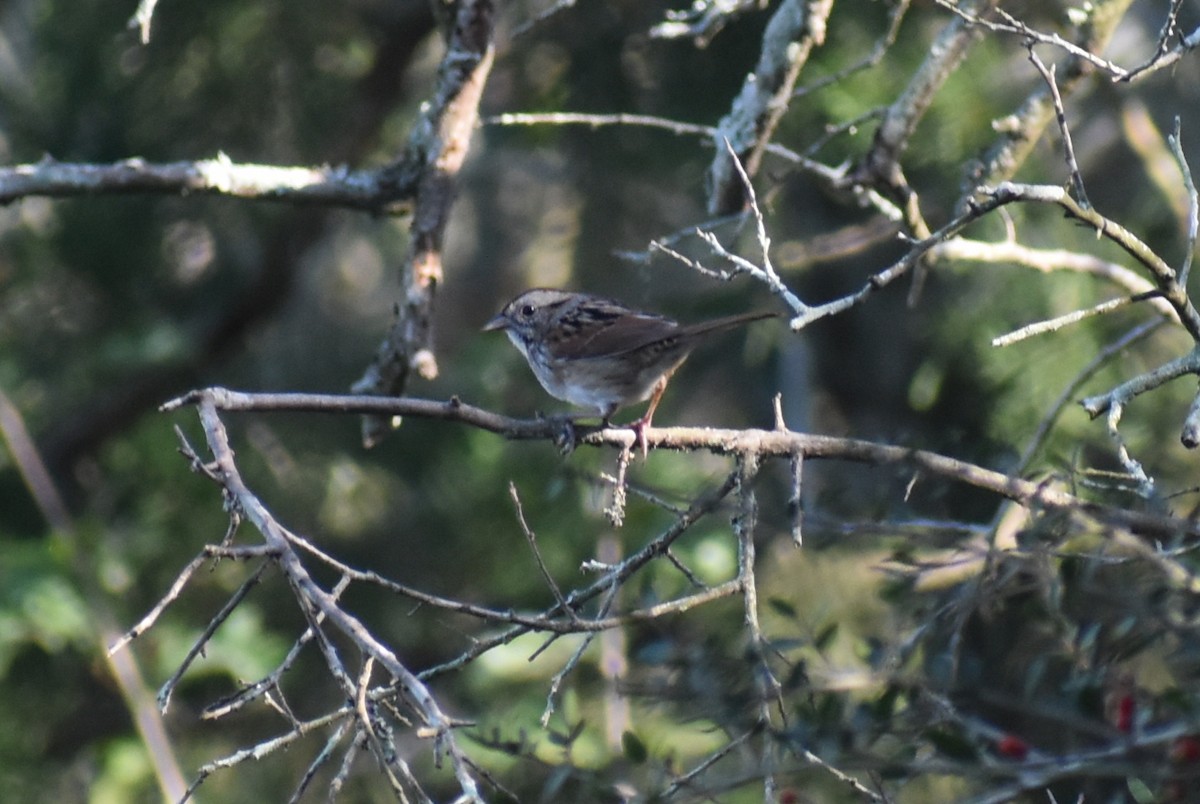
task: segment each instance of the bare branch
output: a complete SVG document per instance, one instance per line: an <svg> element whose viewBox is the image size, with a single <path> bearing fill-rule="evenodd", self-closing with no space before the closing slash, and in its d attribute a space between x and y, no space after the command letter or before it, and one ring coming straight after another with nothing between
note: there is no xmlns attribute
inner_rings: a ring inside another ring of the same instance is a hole
<svg viewBox="0 0 1200 804"><path fill-rule="evenodd" d="M1118 298L1106 301L1082 310L1078 310L1050 319L1033 323L1001 336L994 337L990 345L997 347L1011 346L1028 338L1057 331L1061 329L1089 318L1109 313L1158 296L1157 291L1151 291L1144 295Z"/></svg>
<svg viewBox="0 0 1200 804"><path fill-rule="evenodd" d="M1178 34L1178 18L1185 0L1172 0L1171 6L1160 32L1155 52L1146 62L1130 71L1123 81L1130 81L1144 74L1148 74L1175 63L1188 51L1200 45L1200 28L1185 37ZM1175 48L1171 47L1172 38L1178 39Z"/></svg>
<svg viewBox="0 0 1200 804"><path fill-rule="evenodd" d="M201 714L201 720L216 720L243 707L251 702L279 691L279 685L283 676L294 664L299 657L301 650L315 638L316 632L311 624L295 642L285 657L271 673L257 681L245 685L238 691L214 702L205 707ZM332 598L339 599L350 583L350 578L344 575L331 591ZM317 612L315 626L319 627L324 620L324 614Z"/></svg>
<svg viewBox="0 0 1200 804"><path fill-rule="evenodd" d="M797 80L813 49L824 43L828 17L833 5L832 0L782 0L765 28L759 60L754 72L746 76L741 90L730 111L718 124L716 141L729 143L729 153L719 147L709 170L709 192L708 209L711 214L726 214L740 209L745 205L744 183L739 181L730 157L742 162L748 175L757 175L765 148L788 107Z"/></svg>
<svg viewBox="0 0 1200 804"><path fill-rule="evenodd" d="M725 145L729 159L741 183L742 191L753 214L762 262L761 267L748 260L729 252L711 232L697 230L696 234L717 254L735 265L733 273L745 273L765 283L774 295L778 295L797 317L803 317L809 309L782 281L772 263L770 253L770 240L751 180L730 143L726 140ZM673 251L660 247L674 256ZM679 255L686 262L691 262Z"/></svg>
<svg viewBox="0 0 1200 804"><path fill-rule="evenodd" d="M587 650L593 643L597 632L591 632L586 634L573 651L571 656L568 660L554 675L547 690L546 701L540 721L543 728L547 727L556 708L555 701L566 678L581 662ZM605 593L604 597L599 606L598 617L606 618L616 601L621 587L613 584ZM561 604L565 610L572 611L565 603ZM539 651L544 650L549 641Z"/></svg>
<svg viewBox="0 0 1200 804"><path fill-rule="evenodd" d="M959 208L965 208L969 203L977 186L998 184L1012 178L1041 139L1044 130L1053 118L1054 110L1050 90L1043 83L1028 94L1025 99L1013 113L993 124L999 136L978 161L970 165L964 176ZM1128 0L1098 0L1083 6L1087 18L1077 26L1078 36L1073 46L1080 50L1059 66L1057 84L1060 94L1067 97L1082 86L1082 80L1096 68L1090 55L1105 50L1129 5ZM959 3L951 9L960 16L964 11L972 18L971 25L983 16L982 12ZM947 0L938 0L948 8Z"/></svg>
<svg viewBox="0 0 1200 804"><path fill-rule="evenodd" d="M734 529L738 547L738 564L737 577L743 604L743 619L749 635L749 647L753 657L752 672L758 712L758 721L765 726L771 725L771 705L777 702L781 715L786 712L782 697L782 686L771 669L768 657L769 648L759 620L758 586L756 575L756 555L755 534L758 516L757 497L753 487L759 468L759 455L749 451L738 456L738 511L734 518ZM774 756L769 744L763 743L761 765L764 782L764 800L773 801L774 775L772 771Z"/></svg>
<svg viewBox="0 0 1200 804"><path fill-rule="evenodd" d="M1166 321L1159 319L1139 325L1098 352L1092 359L1065 387L1043 418L1023 451L1014 473L1020 475L1028 470L1035 456L1064 409L1073 401L1080 388L1106 364L1133 344L1161 328Z"/></svg>
<svg viewBox="0 0 1200 804"><path fill-rule="evenodd" d="M573 8L578 0L556 0L552 4L513 28L511 36L514 40L526 34L534 28L560 12Z"/></svg>
<svg viewBox="0 0 1200 804"><path fill-rule="evenodd" d="M560 588L549 572L538 548L536 536L530 528L526 521L523 509L515 484L510 481L509 486L509 492L514 504L519 525L528 543L533 554L539 570L558 603L561 610L574 621L578 619L574 609L567 605Z"/></svg>
<svg viewBox="0 0 1200 804"><path fill-rule="evenodd" d="M140 0L135 13L128 22L129 28L138 28L140 33L140 38L143 45L148 44L150 39L150 29L153 16L158 0Z"/></svg>
<svg viewBox="0 0 1200 804"><path fill-rule="evenodd" d="M1200 350L1194 350L1185 355L1170 361L1147 373L1130 380L1104 394L1089 397L1083 400L1081 404L1090 416L1094 418L1108 412L1113 405L1123 406L1137 396L1159 387L1167 382L1187 374L1200 374Z"/></svg>
<svg viewBox="0 0 1200 804"><path fill-rule="evenodd" d="M1027 48L1030 60L1042 76L1049 90L1062 138L1065 159L1071 183L1077 200L1085 210L1091 207L1075 155L1074 148L1061 97L1055 78L1055 66L1047 68L1030 44Z"/></svg>
<svg viewBox="0 0 1200 804"><path fill-rule="evenodd" d="M598 114L563 112L547 112L543 113L508 113L482 119L481 123L485 125L580 125L596 128L604 126L625 125L638 126L664 130L681 136L688 135L703 137L713 147L720 148L719 129L715 127L683 122L660 117L625 113L609 114ZM810 174L822 178L831 186L839 185L844 178L842 169L830 167L777 143L765 143L765 152L781 158Z"/></svg>
<svg viewBox="0 0 1200 804"><path fill-rule="evenodd" d="M938 5L950 11L972 25L981 27L994 32L1013 34L1031 42L1052 45L1083 61L1110 74L1114 80L1126 80L1128 72L1112 62L1096 55L1087 49L1067 40L1056 34L1045 34L1035 30L1015 18L1002 8L993 9L994 13L1004 21L998 22L987 19L981 14L964 8L963 4L947 0L934 0ZM1088 11L1094 14L1096 9L1092 8Z"/></svg>
<svg viewBox="0 0 1200 804"><path fill-rule="evenodd" d="M838 83L863 70L877 66L895 43L901 25L911 5L911 0L899 0L893 5L888 17L888 27L884 35L877 40L870 54L861 60L825 77L803 86L794 93L793 99L804 97L826 86Z"/></svg>
<svg viewBox="0 0 1200 804"><path fill-rule="evenodd" d="M1200 231L1200 201L1188 162L1181 145L1181 119L1176 115L1173 133L1167 138L1179 166L1188 198L1187 237L1183 264L1178 272L1178 283L1186 289L1197 246L1198 229Z"/></svg>
<svg viewBox="0 0 1200 804"><path fill-rule="evenodd" d="M732 19L755 8L762 9L767 7L767 0L696 0L683 10L667 12L665 21L653 27L650 31L650 37L666 39L693 37L698 47L706 47L724 27Z"/></svg>
<svg viewBox="0 0 1200 804"><path fill-rule="evenodd" d="M858 440L791 432L677 427L645 430L650 446L683 450L703 449L718 454L756 453L765 457L791 457L798 453L810 460L833 459L877 465L904 465L985 490L1030 507L1075 510L1148 534L1200 533L1200 522L1191 522L1100 505L1035 483L927 451ZM418 416L464 423L514 439L552 440L558 432L553 421L513 419L455 401L441 402L419 399L300 394L250 394L215 388L192 392L163 406L171 410L185 404L199 404L202 410L331 412ZM622 428L579 427L579 445L627 447L633 444L633 432ZM568 594L567 601L573 604L577 599ZM602 581L603 588L616 579ZM656 543L656 550L670 546Z"/></svg>
<svg viewBox="0 0 1200 804"><path fill-rule="evenodd" d="M662 800L669 800L678 792L690 786L693 782L721 759L762 731L760 726L743 733L731 740L685 774L678 776L661 794Z"/></svg>
<svg viewBox="0 0 1200 804"><path fill-rule="evenodd" d="M399 213L407 211L415 186L397 181L394 168L354 171L344 167L289 167L233 162L227 155L219 154L215 159L159 164L148 163L136 158L105 165L58 162L48 157L37 163L0 168L0 206L30 196L65 197L120 194L208 195L254 201L272 201L357 209L375 212Z"/></svg>
<svg viewBox="0 0 1200 804"><path fill-rule="evenodd" d="M339 724L330 736L320 752L313 758L289 800L289 804L300 801L321 768L325 766L333 757L334 752L351 728L349 720ZM347 756L355 753L352 745L347 751Z"/></svg>
<svg viewBox="0 0 1200 804"><path fill-rule="evenodd" d="M217 414L217 405L209 398L199 401L199 412L209 447L219 468L222 486L232 502L261 534L267 545L277 552L276 563L287 578L302 607L309 616L331 671L336 678L345 678L346 674L312 618L320 612L367 656L373 657L395 680L409 703L421 716L435 742L435 751L447 750L463 795L469 800L482 800L475 782L451 731L455 724L445 715L428 689L396 656L393 651L374 637L362 623L343 609L333 595L321 588L311 577L292 548L289 535L241 479L225 429Z"/></svg>
<svg viewBox="0 0 1200 804"><path fill-rule="evenodd" d="M569 605L577 606L600 595L613 586L619 585L655 558L666 553L674 543L695 524L714 510L736 486L736 475L732 473L718 487L700 496L662 533L644 547L628 557L615 567L606 568L604 576L584 589L574 591L566 597ZM427 679L456 670L488 651L531 629L522 626L477 642L461 655L450 661L423 671L419 678ZM735 582L704 591L702 600L706 601L736 593L740 586ZM699 602L702 596L695 596Z"/></svg>
<svg viewBox="0 0 1200 804"><path fill-rule="evenodd" d="M257 584L270 564L264 561L241 585L226 602L205 627L179 664L172 675L158 692L158 707L165 715L170 705L170 697L181 679L198 656L202 653L216 631L229 617Z"/></svg>
<svg viewBox="0 0 1200 804"><path fill-rule="evenodd" d="M445 54L439 66L438 83L433 99L423 108L422 116L412 127L405 152L393 167L405 176L414 171L412 179L417 188L408 249L401 268L402 300L396 311L396 319L361 378L352 385L354 392L387 395L402 394L411 371L428 380L439 373L432 349L432 319L434 296L442 278L442 242L456 190L457 176L465 160L478 117L478 106L494 57L494 0L463 0L457 4ZM368 416L363 423L363 442L368 447L378 443L390 430L390 421Z"/></svg>
<svg viewBox="0 0 1200 804"><path fill-rule="evenodd" d="M197 776L184 795L178 803L183 804L191 798L205 779L215 771L235 766L249 760L259 760L273 752L287 747L309 734L351 716L353 712L352 707L344 707L314 719L298 724L295 728L278 737L263 741L252 747L239 750L222 758L205 764L197 772Z"/></svg>
<svg viewBox="0 0 1200 804"><path fill-rule="evenodd" d="M1147 302L1156 312L1172 321L1178 322L1179 318L1172 306L1158 295L1150 296L1156 286L1135 272L1121 265L1093 255L1065 249L1051 249L1035 248L1011 241L984 242L958 237L952 237L930 248L930 258L950 262L1011 263L1046 273L1061 271L1082 273L1097 277L1118 286L1134 296L1147 296Z"/></svg>
<svg viewBox="0 0 1200 804"><path fill-rule="evenodd" d="M917 223L911 210L915 202L900 165L900 159L917 127L938 92L964 57L976 37L969 24L957 17L944 27L931 47L929 55L914 75L902 94L888 107L877 130L871 147L861 160L852 181L885 190L892 198L911 208L907 218L911 225ZM968 13L981 15L995 6L997 0L965 0L963 5ZM912 229L918 238L926 236L922 226Z"/></svg>
<svg viewBox="0 0 1200 804"><path fill-rule="evenodd" d="M1123 227L1101 215L1093 209L1084 209L1060 187L1045 185L1030 185L1005 182L993 188L982 188L981 191L999 203L1005 204L1020 201L1057 204L1070 217L1085 223L1095 229L1098 234L1114 242L1148 269L1162 295L1172 307L1190 336L1200 344L1200 316L1187 294L1186 289L1179 282L1175 271L1145 243Z"/></svg>

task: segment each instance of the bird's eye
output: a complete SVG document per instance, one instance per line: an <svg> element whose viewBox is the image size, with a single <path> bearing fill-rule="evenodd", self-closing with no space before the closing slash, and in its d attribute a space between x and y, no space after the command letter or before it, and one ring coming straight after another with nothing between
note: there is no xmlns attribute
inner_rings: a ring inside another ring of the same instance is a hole
<svg viewBox="0 0 1200 804"><path fill-rule="evenodd" d="M526 304L521 307L519 312L522 317L527 318L532 317L533 313L534 315L535 308L532 304Z"/></svg>

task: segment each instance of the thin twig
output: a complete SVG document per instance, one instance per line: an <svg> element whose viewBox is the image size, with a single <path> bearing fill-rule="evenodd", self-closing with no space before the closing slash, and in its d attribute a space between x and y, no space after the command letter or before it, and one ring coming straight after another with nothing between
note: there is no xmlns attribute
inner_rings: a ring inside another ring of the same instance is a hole
<svg viewBox="0 0 1200 804"><path fill-rule="evenodd" d="M238 750L222 758L206 763L197 772L197 776L178 803L183 804L191 798L205 779L215 771L229 768L250 760L258 760L276 751L287 747L315 731L352 716L353 712L352 707L345 706L314 719L303 723L280 736L262 741L251 747Z"/></svg>
<svg viewBox="0 0 1200 804"><path fill-rule="evenodd" d="M1186 37L1178 35L1178 16L1185 0L1172 0L1171 7L1160 31L1155 52L1142 64L1132 69L1121 81L1131 81L1157 71L1178 61L1183 54L1200 44L1200 27ZM1173 35L1177 40L1175 47L1169 46Z"/></svg>
<svg viewBox="0 0 1200 804"><path fill-rule="evenodd" d="M1179 283L1177 274L1155 251L1123 226L1101 215L1093 208L1084 208L1061 187L1050 185L1030 185L1011 182L1003 182L995 187L980 190L994 203L1005 204L1018 202L1054 204L1063 210L1067 216L1092 227L1098 235L1111 241L1140 263L1149 271L1156 286L1175 311L1181 323L1193 340L1200 344L1200 316L1189 297L1186 288Z"/></svg>
<svg viewBox="0 0 1200 804"><path fill-rule="evenodd" d="M1141 295L1112 299L1082 310L1078 310L1053 318L1029 324L1016 330L994 338L991 342L992 347L1005 347L1013 345L1031 337L1057 331L1086 319L1118 310L1139 302L1160 297L1159 291L1151 291Z"/></svg>
<svg viewBox="0 0 1200 804"><path fill-rule="evenodd" d="M453 770L465 801L481 801L477 783L465 762L463 753L452 733L457 723L445 715L426 685L401 662L392 650L377 639L361 621L351 615L325 590L314 581L293 549L287 531L245 484L234 460L227 432L212 398L199 399L199 411L209 448L220 470L221 486L230 501L262 535L265 542L279 552L275 561L285 576L313 630L329 671L336 682L352 697L354 685L316 618L318 612L324 613L329 625L350 639L365 656L371 656L389 673L411 707L419 714L426 728L421 731L422 736L432 737L435 759L439 761L443 751L449 754Z"/></svg>
<svg viewBox="0 0 1200 804"><path fill-rule="evenodd" d="M334 751L351 729L350 721L346 721L339 724L327 740L325 744L309 764L292 795L288 800L288 804L297 804L301 800L319 771L332 759Z"/></svg>
<svg viewBox="0 0 1200 804"><path fill-rule="evenodd" d="M207 547L182 569L169 589L140 621L130 628L116 641L108 647L108 655L112 655L121 650L134 640L152 628L164 611L178 598L196 570L205 564L211 557L211 547ZM268 552L264 547L252 547L249 551L261 555Z"/></svg>
<svg viewBox="0 0 1200 804"><path fill-rule="evenodd" d="M790 493L787 505L793 544L797 547L801 547L803 543L803 535L802 531L804 514L803 509L803 470L804 456L800 452L792 455L789 461L790 469ZM782 394L776 394L773 400L773 406L775 421L775 429L782 432L789 432L783 415Z"/></svg>
<svg viewBox="0 0 1200 804"><path fill-rule="evenodd" d="M1062 412L1073 399L1081 387L1112 359L1133 344L1151 334L1165 324L1165 320L1160 318L1137 326L1112 343L1107 345L1091 359L1066 386L1039 424L1025 447L1014 471L1015 475L1024 475L1028 470L1032 461Z"/></svg>
<svg viewBox="0 0 1200 804"><path fill-rule="evenodd" d="M313 629L309 626L292 646L288 653L272 672L257 681L245 685L239 690L232 694L219 699L208 705L201 713L201 719L218 719L275 690L279 691L279 683L283 676L294 664L303 649L315 636ZM331 595L335 600L339 599L352 580L349 576L344 575L331 591ZM318 613L316 618L318 625L324 620L324 613Z"/></svg>
<svg viewBox="0 0 1200 804"><path fill-rule="evenodd" d="M591 645L598 632L591 632L584 635L567 661L552 677L547 693L545 706L540 721L543 728L547 727L555 709L555 702L565 678L578 666L587 650ZM599 607L598 616L603 617L607 616L618 595L620 587L614 584L606 593ZM545 649L545 644L538 652Z"/></svg>
<svg viewBox="0 0 1200 804"><path fill-rule="evenodd" d="M888 800L869 788L857 779L842 771L805 748L800 748L793 751L797 756L827 772L859 794L875 802L885 802Z"/></svg>
<svg viewBox="0 0 1200 804"><path fill-rule="evenodd" d="M756 726L728 742L686 773L672 780L671 784L658 797L663 800L669 800L677 793L689 785L698 777L723 758L760 732L762 728Z"/></svg>
<svg viewBox="0 0 1200 804"><path fill-rule="evenodd" d="M594 128L617 125L633 125L664 130L679 135L699 136L706 139L715 147L719 147L717 127L688 123L655 116L622 113L612 114L599 114L564 112L547 112L543 113L511 113L482 118L481 125L582 125ZM766 143L765 152L784 159L810 174L822 178L832 186L842 182L844 171L808 158L778 143Z"/></svg>
<svg viewBox="0 0 1200 804"><path fill-rule="evenodd" d="M568 603L576 607L601 594L614 585L619 585L657 556L662 554L698 521L714 510L736 486L736 475L731 473L720 486L701 496L661 534L640 550L631 555L594 583L567 596ZM456 670L490 650L532 630L529 626L521 625L494 636L477 641L466 651L454 659L423 671L418 677L424 680ZM721 587L717 587L695 596L698 604L702 595L705 602L736 593L738 587L735 582Z"/></svg>
<svg viewBox="0 0 1200 804"><path fill-rule="evenodd" d="M859 61L799 88L793 94L793 99L801 98L827 86L840 82L860 71L876 66L895 43L900 26L911 4L911 0L898 0L889 13L887 31L876 42L871 53Z"/></svg>
<svg viewBox="0 0 1200 804"><path fill-rule="evenodd" d="M617 457L617 469L612 486L612 499L609 505L605 507L604 512L607 519L614 528L620 528L624 521L627 499L627 472L632 456L631 448L627 447L619 451Z"/></svg>
<svg viewBox="0 0 1200 804"><path fill-rule="evenodd" d="M1182 173L1189 201L1188 224L1187 239L1183 264L1178 272L1178 283L1186 288L1197 245L1198 228L1200 230L1200 200L1186 156L1183 151L1181 141L1181 117L1175 116L1173 133L1167 138Z"/></svg>
<svg viewBox="0 0 1200 804"><path fill-rule="evenodd" d="M1017 243L1012 238L1016 235L1012 231L1006 240L986 242L959 237L952 237L930 250L931 257L951 264L968 261L996 264L1013 264L1049 274L1060 271L1086 274L1115 285L1133 295L1145 294L1155 290L1155 285L1134 271L1118 263L1089 254L1060 248L1036 248ZM1178 322L1178 317L1173 307L1166 300L1156 296L1148 300L1151 307L1160 314ZM998 211L1008 213L1003 207Z"/></svg>
<svg viewBox="0 0 1200 804"><path fill-rule="evenodd" d="M568 605L558 585L550 574L540 553L535 535L527 523L519 496L514 483L509 481L509 492L514 504L519 525L531 549L540 573L556 599L561 610L572 620L578 620L575 610Z"/></svg>
<svg viewBox="0 0 1200 804"><path fill-rule="evenodd" d="M1125 69L1053 33L1045 34L1031 28L1013 17L1002 9L995 9L995 13L1002 18L1003 22L992 21L965 9L954 0L934 0L938 5L948 10L971 24L996 32L1014 34L1024 39L1055 46L1107 73L1115 80L1122 80L1127 78L1129 74Z"/></svg>
<svg viewBox="0 0 1200 804"><path fill-rule="evenodd" d="M538 25L560 12L574 7L578 0L555 0L555 2L514 27L511 33L511 39L516 39L526 34Z"/></svg>
<svg viewBox="0 0 1200 804"><path fill-rule="evenodd" d="M1051 96L1062 138L1065 159L1076 198L1082 208L1087 209L1091 207L1076 158L1062 100L1055 77L1056 64L1048 69L1033 49L1033 44L1029 43L1027 47L1029 58L1045 81Z"/></svg>
<svg viewBox="0 0 1200 804"><path fill-rule="evenodd" d="M159 708L165 714L168 709L171 697L175 687L191 664L205 649L209 641L218 628L241 603L261 578L266 569L270 566L270 562L263 561L247 578L211 620L193 644L172 675L161 687L157 697Z"/></svg>

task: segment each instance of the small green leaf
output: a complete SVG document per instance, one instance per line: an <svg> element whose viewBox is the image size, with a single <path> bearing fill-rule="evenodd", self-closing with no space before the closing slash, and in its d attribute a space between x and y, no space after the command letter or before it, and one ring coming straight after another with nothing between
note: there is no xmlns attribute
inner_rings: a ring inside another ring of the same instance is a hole
<svg viewBox="0 0 1200 804"><path fill-rule="evenodd" d="M783 683L784 688L790 691L808 685L807 664L803 661L799 661L792 667Z"/></svg>
<svg viewBox="0 0 1200 804"><path fill-rule="evenodd" d="M926 738L932 743L937 750L949 758L964 761L975 761L978 755L975 747L958 733L940 729L930 729L925 734Z"/></svg>
<svg viewBox="0 0 1200 804"><path fill-rule="evenodd" d="M824 694L817 698L815 707L814 720L819 725L831 726L840 722L844 711L844 699L838 695L832 694Z"/></svg>
<svg viewBox="0 0 1200 804"><path fill-rule="evenodd" d="M824 651L836 636L839 626L838 622L833 622L820 631L814 640L814 646L820 651Z"/></svg>
<svg viewBox="0 0 1200 804"><path fill-rule="evenodd" d="M631 731L625 731L622 735L621 740L623 752L626 758L635 764L642 764L648 759L648 751L645 745L635 733Z"/></svg>
<svg viewBox="0 0 1200 804"><path fill-rule="evenodd" d="M778 597L772 597L768 599L768 604L776 613L793 620L797 619L797 612L794 606L790 602Z"/></svg>
<svg viewBox="0 0 1200 804"><path fill-rule="evenodd" d="M1127 787L1134 801L1138 804L1153 804L1159 799L1141 779L1135 777L1127 779Z"/></svg>
<svg viewBox="0 0 1200 804"><path fill-rule="evenodd" d="M901 693L901 688L894 684L889 686L880 697L876 700L871 708L872 715L876 721L883 722L889 720L892 716L894 712L896 704Z"/></svg>
<svg viewBox="0 0 1200 804"><path fill-rule="evenodd" d="M1104 690L1096 685L1088 685L1080 689L1077 696L1077 705L1080 712L1087 716L1099 719L1104 719Z"/></svg>
<svg viewBox="0 0 1200 804"><path fill-rule="evenodd" d="M1178 710L1186 714L1190 714L1194 709L1194 701L1188 693L1178 687L1168 687L1162 691L1159 697L1160 703L1164 706L1170 707Z"/></svg>
<svg viewBox="0 0 1200 804"><path fill-rule="evenodd" d="M566 734L551 730L548 734L548 738L552 744L567 747L571 746L584 730L585 726L585 721L581 720L571 728L570 732Z"/></svg>
<svg viewBox="0 0 1200 804"><path fill-rule="evenodd" d="M911 594L914 582L911 578L897 577L884 581L879 588L879 597L885 602L893 603L902 601L909 598Z"/></svg>

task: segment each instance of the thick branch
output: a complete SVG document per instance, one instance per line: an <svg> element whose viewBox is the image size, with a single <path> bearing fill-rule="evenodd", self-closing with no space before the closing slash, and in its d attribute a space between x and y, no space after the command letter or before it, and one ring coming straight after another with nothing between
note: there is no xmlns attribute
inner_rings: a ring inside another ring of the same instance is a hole
<svg viewBox="0 0 1200 804"><path fill-rule="evenodd" d="M717 126L717 144L728 140L735 155L718 146L710 172L709 213L718 215L731 213L743 208L745 200L743 185L733 164L735 158L741 161L750 176L756 175L766 146L787 108L799 75L813 48L824 43L827 20L833 4L831 0L783 0L766 27L759 61L754 72L746 77L743 86L730 111Z"/></svg>
<svg viewBox="0 0 1200 804"><path fill-rule="evenodd" d="M84 195L145 193L174 195L201 194L253 200L268 200L389 212L402 212L415 189L396 182L394 169L353 171L345 167L308 168L235 163L222 153L214 159L157 164L134 158L106 165L63 163L47 158L37 163L0 168L0 205L31 196L67 197Z"/></svg>
<svg viewBox="0 0 1200 804"><path fill-rule="evenodd" d="M437 375L437 367L432 348L432 318L434 295L442 279L442 241L455 195L457 176L468 152L471 136L478 119L478 104L494 58L493 0L461 0L439 70L437 88L422 117L414 124L404 155L395 165L402 175L415 170L417 190L409 248L401 268L402 299L394 323L377 350L375 358L353 387L356 392L395 395L403 392L411 369L429 380ZM390 427L388 421L367 417L363 427L363 442L369 447L382 439Z"/></svg>
<svg viewBox="0 0 1200 804"><path fill-rule="evenodd" d="M930 48L930 53L898 99L887 109L877 130L871 149L864 157L856 176L856 181L874 187L900 192L906 185L899 161L919 123L939 90L965 56L968 48L977 37L970 25L961 19L956 18L948 23ZM971 14L985 13L996 4L997 0L968 0L965 4Z"/></svg>

